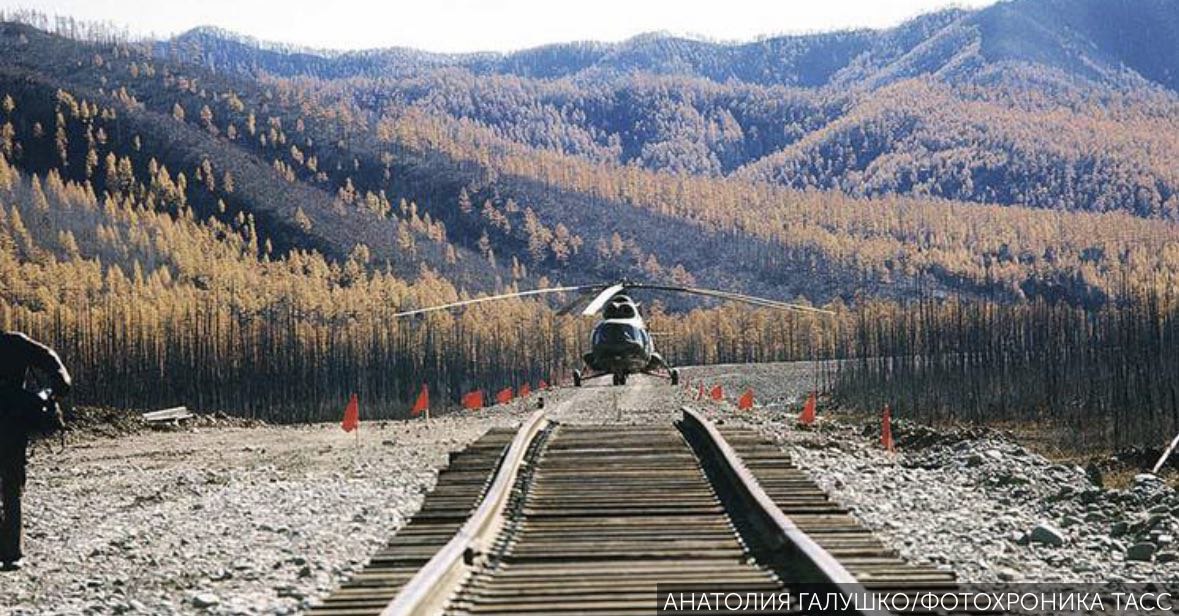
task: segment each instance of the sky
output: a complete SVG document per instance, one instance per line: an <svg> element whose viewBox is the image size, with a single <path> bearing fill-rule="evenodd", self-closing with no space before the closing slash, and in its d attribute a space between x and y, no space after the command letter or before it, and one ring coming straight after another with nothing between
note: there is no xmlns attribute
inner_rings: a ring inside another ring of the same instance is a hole
<svg viewBox="0 0 1179 616"><path fill-rule="evenodd" d="M280 0L0 0L0 9L33 9L44 13L112 23L139 35L169 36L200 25L214 25L263 40L324 49L359 49L401 46L442 52L507 51L551 43L586 40L619 41L641 33L657 31L728 41L746 41L765 35L812 32L860 27L887 28L919 14L951 6L976 7L991 4L996 0L712 0L582 0L578 2L551 0Z"/></svg>

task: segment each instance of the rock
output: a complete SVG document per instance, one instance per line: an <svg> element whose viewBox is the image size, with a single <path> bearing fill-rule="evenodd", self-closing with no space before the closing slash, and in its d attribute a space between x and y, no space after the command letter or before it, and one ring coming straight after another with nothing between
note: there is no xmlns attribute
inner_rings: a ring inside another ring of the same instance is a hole
<svg viewBox="0 0 1179 616"><path fill-rule="evenodd" d="M1126 550L1125 557L1127 561L1150 561L1156 549L1155 544L1148 542L1140 542L1132 545Z"/></svg>
<svg viewBox="0 0 1179 616"><path fill-rule="evenodd" d="M1141 523L1139 532L1148 533L1161 523L1165 519L1165 515L1156 513L1149 516L1145 521Z"/></svg>
<svg viewBox="0 0 1179 616"><path fill-rule="evenodd" d="M1016 472L1010 472L1008 473L1003 473L996 478L998 485L1016 485L1020 486L1027 485L1030 483L1029 479L1023 474Z"/></svg>
<svg viewBox="0 0 1179 616"><path fill-rule="evenodd" d="M1116 537L1124 535L1129 531L1129 525L1126 521L1120 520L1114 522L1111 524L1109 533L1111 537Z"/></svg>
<svg viewBox="0 0 1179 616"><path fill-rule="evenodd" d="M1045 522L1041 522L1031 530L1029 538L1030 542L1053 546L1062 546L1065 541L1065 536L1060 530Z"/></svg>
<svg viewBox="0 0 1179 616"><path fill-rule="evenodd" d="M1172 552L1158 552L1154 557L1156 562L1160 563L1164 563L1173 562L1179 559L1179 554Z"/></svg>
<svg viewBox="0 0 1179 616"><path fill-rule="evenodd" d="M194 607L201 608L209 608L220 604L221 600L216 594L204 592L206 593L198 593L192 597L192 603Z"/></svg>
<svg viewBox="0 0 1179 616"><path fill-rule="evenodd" d="M1080 519L1074 516L1070 515L1065 515L1061 520L1060 524L1062 528L1066 528L1076 526L1082 523Z"/></svg>
<svg viewBox="0 0 1179 616"><path fill-rule="evenodd" d="M278 597L289 598L300 600L305 599L305 593L297 588L292 586L280 586L275 588L276 593Z"/></svg>
<svg viewBox="0 0 1179 616"><path fill-rule="evenodd" d="M1133 480L1133 489L1137 490L1142 489L1154 489L1162 485L1162 480L1156 475L1149 473L1142 473L1135 476Z"/></svg>
<svg viewBox="0 0 1179 616"><path fill-rule="evenodd" d="M1001 568L996 572L999 579L1003 581L1017 581L1022 577L1020 573L1010 568Z"/></svg>

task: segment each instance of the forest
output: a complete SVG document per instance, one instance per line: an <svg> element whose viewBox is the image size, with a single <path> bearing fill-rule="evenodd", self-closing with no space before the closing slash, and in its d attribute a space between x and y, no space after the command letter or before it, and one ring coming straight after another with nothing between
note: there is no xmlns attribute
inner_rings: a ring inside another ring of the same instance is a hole
<svg viewBox="0 0 1179 616"><path fill-rule="evenodd" d="M987 9L929 14L890 30L785 37L732 46L652 35L617 44L565 45L508 54L444 55L398 50L335 54L278 47L203 28L166 40L139 40L107 27L25 13L0 16L0 321L54 343L79 374L78 402L140 409L182 403L280 421L332 419L349 393L358 391L376 416L400 417L424 382L440 401L456 402L465 391L563 379L581 353L591 321L555 315L548 303L529 301L412 321L393 320L399 310L491 292L628 278L716 287L830 307L837 317L788 316L663 297L653 303L652 328L671 333L660 346L676 364L841 358L834 393L849 405L871 409L890 399L899 414L938 420L1095 417L1094 442L1128 444L1179 429L1170 356L1179 265L1178 95L1168 74L1070 15L1109 10L1108 28L1123 27L1116 9L1087 0L1018 0ZM1009 40L1050 8L1064 16L1038 54L1026 57ZM1164 3L1144 0L1134 9L1159 13L1152 40L1177 28ZM1070 56L1076 36L1103 50L1100 62Z"/></svg>

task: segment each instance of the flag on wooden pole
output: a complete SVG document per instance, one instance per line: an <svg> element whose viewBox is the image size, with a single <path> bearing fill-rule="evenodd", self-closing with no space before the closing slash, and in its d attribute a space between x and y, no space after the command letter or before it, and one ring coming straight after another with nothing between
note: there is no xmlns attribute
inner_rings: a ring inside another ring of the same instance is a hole
<svg viewBox="0 0 1179 616"><path fill-rule="evenodd" d="M462 398L462 403L463 407L469 410L477 410L483 407L483 394L482 390L476 390L465 394Z"/></svg>
<svg viewBox="0 0 1179 616"><path fill-rule="evenodd" d="M723 400L724 395L722 386L718 384L713 387L710 393L711 399L715 401L719 401Z"/></svg>
<svg viewBox="0 0 1179 616"><path fill-rule="evenodd" d="M701 400L705 398L706 394L704 385L699 385L699 387L696 398L697 400Z"/></svg>
<svg viewBox="0 0 1179 616"><path fill-rule="evenodd" d="M804 425L810 425L815 421L816 415L816 394L812 391L805 402L804 407L799 417L799 422Z"/></svg>
<svg viewBox="0 0 1179 616"><path fill-rule="evenodd" d="M357 394L353 393L345 408L343 420L341 424L342 429L346 432L351 432L358 429L359 425L359 413L358 398Z"/></svg>
<svg viewBox="0 0 1179 616"><path fill-rule="evenodd" d="M882 445L885 450L889 452L893 452L895 451L891 428L891 410L889 406L885 404L882 415Z"/></svg>
<svg viewBox="0 0 1179 616"><path fill-rule="evenodd" d="M510 402L513 398L513 391L511 387L507 387L499 391L496 395L496 400L497 404L505 404Z"/></svg>
<svg viewBox="0 0 1179 616"><path fill-rule="evenodd" d="M738 400L738 410L747 410L752 409L754 400L753 390L749 387Z"/></svg>
<svg viewBox="0 0 1179 616"><path fill-rule="evenodd" d="M429 402L429 392L426 385L422 384L420 393L411 409L411 416L418 416L423 412L428 410Z"/></svg>

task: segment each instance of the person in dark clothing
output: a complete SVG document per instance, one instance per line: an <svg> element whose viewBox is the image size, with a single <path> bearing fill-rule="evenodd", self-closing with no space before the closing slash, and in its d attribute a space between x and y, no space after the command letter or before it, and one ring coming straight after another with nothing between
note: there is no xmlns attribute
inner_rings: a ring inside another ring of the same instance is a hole
<svg viewBox="0 0 1179 616"><path fill-rule="evenodd" d="M26 479L27 449L30 436L36 432L48 433L62 427L60 412L56 400L69 392L72 383L70 376L57 354L51 349L18 332L2 332L0 336L0 501L2 505L0 516L0 570L19 569L22 556L21 498ZM51 396L43 397L26 389L31 375L34 371L49 380Z"/></svg>

